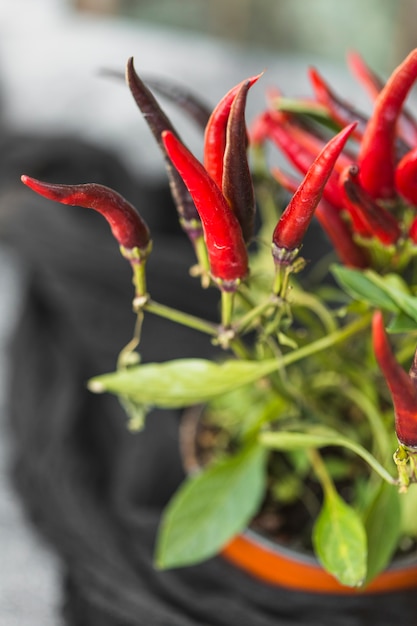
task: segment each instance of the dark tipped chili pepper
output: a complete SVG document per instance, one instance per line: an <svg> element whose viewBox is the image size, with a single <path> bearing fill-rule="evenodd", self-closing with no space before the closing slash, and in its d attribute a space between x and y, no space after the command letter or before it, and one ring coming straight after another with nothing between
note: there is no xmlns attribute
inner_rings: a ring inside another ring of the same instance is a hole
<svg viewBox="0 0 417 626"><path fill-rule="evenodd" d="M137 250L139 251L139 260L144 260L148 255L151 248L150 233L146 224L134 207L117 192L105 186L93 183L77 185L54 184L40 181L25 175L21 177L23 183L37 193L47 198L67 205L84 207L93 209L103 215L109 224L114 237L127 252Z"/></svg>
<svg viewBox="0 0 417 626"><path fill-rule="evenodd" d="M401 229L395 217L384 208L376 203L373 199L359 184L359 168L354 165L347 168L341 176L340 181L346 195L346 208L354 214L356 209L356 214L362 222L363 226L370 236L374 236L386 245L395 244L401 235Z"/></svg>
<svg viewBox="0 0 417 626"><path fill-rule="evenodd" d="M328 142L316 158L278 222L273 234L273 256L277 264L285 264L290 262L298 252L307 229L314 214L316 208L323 194L323 190L329 178L338 157L355 127L355 124L350 124Z"/></svg>
<svg viewBox="0 0 417 626"><path fill-rule="evenodd" d="M211 177L216 183L220 189L222 189L223 179L223 160L226 147L226 142L227 126L230 113L234 100L241 88L243 84L249 83L248 89L260 78L261 74L243 81L235 86L222 98L213 111L206 126L204 142L204 167Z"/></svg>
<svg viewBox="0 0 417 626"><path fill-rule="evenodd" d="M398 192L408 201L412 204L417 207L417 148L410 151L402 158L397 167L395 173L395 182Z"/></svg>
<svg viewBox="0 0 417 626"><path fill-rule="evenodd" d="M368 120L366 116L361 113L347 102L339 98L316 69L312 67L309 70L309 76L317 101L321 104L325 106L331 117L336 123L343 127L352 122L357 120L357 126L353 135L357 138L361 138Z"/></svg>
<svg viewBox="0 0 417 626"><path fill-rule="evenodd" d="M396 360L391 348L384 326L384 321L381 311L376 311L373 317L372 330L374 352L380 368L390 390L394 406L395 420L395 427L398 440L403 445L410 448L417 448L417 390L416 385L417 365L415 356L409 376Z"/></svg>
<svg viewBox="0 0 417 626"><path fill-rule="evenodd" d="M234 291L242 279L248 274L248 256L240 225L238 220L218 186L213 180L202 165L171 131L165 131L162 135L162 139L169 157L184 181L192 196L201 219L208 253L212 277L223 291Z"/></svg>
<svg viewBox="0 0 417 626"><path fill-rule="evenodd" d="M242 84L235 97L229 115L227 126L225 151L223 161L223 168L222 191L239 221L245 242L249 242L254 234L255 211L255 199L252 179L247 156L247 148L248 140L245 119L245 110L248 91L252 82L248 80Z"/></svg>
<svg viewBox="0 0 417 626"><path fill-rule="evenodd" d="M144 81L149 88L177 105L186 112L190 116L200 128L204 129L207 123L211 113L210 107L194 93L190 91L184 86L164 77L163 79L149 76L145 76ZM101 70L100 74L121 80L125 80L125 73L118 70L106 68Z"/></svg>
<svg viewBox="0 0 417 626"><path fill-rule="evenodd" d="M165 157L171 192L179 214L181 224L191 239L193 240L200 236L202 231L198 214L193 201L188 191L181 178L166 155L164 146L160 136L164 130L169 130L175 134L177 134L169 119L161 108L151 92L137 74L134 68L133 57L127 61L126 76L127 83L134 99L150 129L157 141Z"/></svg>
<svg viewBox="0 0 417 626"><path fill-rule="evenodd" d="M414 49L408 56L396 69L376 99L374 109L367 126L362 140L358 158L360 185L375 199L393 200L396 196L395 183L395 167L396 163L395 146L397 122L402 110L404 102L417 77L417 49Z"/></svg>

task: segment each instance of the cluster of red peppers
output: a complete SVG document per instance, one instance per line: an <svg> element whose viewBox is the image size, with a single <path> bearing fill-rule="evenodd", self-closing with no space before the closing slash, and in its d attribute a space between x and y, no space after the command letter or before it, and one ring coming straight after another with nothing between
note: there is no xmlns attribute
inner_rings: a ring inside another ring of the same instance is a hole
<svg viewBox="0 0 417 626"><path fill-rule="evenodd" d="M290 269L300 249L309 224L315 216L329 237L342 262L350 267L363 268L373 265L372 250L374 244L387 250L393 260L406 243L417 244L417 123L404 107L404 102L417 77L417 50L413 50L384 85L357 55L350 55L349 62L356 76L376 99L369 120L336 94L314 68L309 71L315 99L306 106L311 112L318 111L339 132L328 140L328 129L309 117L280 107L280 97L270 99L270 106L256 119L248 133L245 120L245 108L248 92L260 76L248 78L229 91L209 116L201 109L198 118L205 126L203 164L188 150L149 89L136 73L131 58L127 66L127 82L134 99L141 110L164 154L172 191L182 225L194 246L203 272L205 265L213 282L225 293L234 293L248 274L248 245L254 237L255 221L255 196L248 160L248 146L272 142L284 153L289 161L304 177L301 181L275 168L273 172L278 181L294 195L279 219L272 235L272 255L278 272ZM67 204L89 207L102 213L109 223L123 253L135 268L140 268L142 278L136 285L138 298L146 299L146 286L142 271L151 248L150 230L133 207L113 190L94 184L70 186L41 182L23 175L24 183L45 197ZM395 400L397 433L401 444L417 448L417 392L414 385L415 369L409 377L396 363L386 339L382 317L378 313L373 325L375 352Z"/></svg>

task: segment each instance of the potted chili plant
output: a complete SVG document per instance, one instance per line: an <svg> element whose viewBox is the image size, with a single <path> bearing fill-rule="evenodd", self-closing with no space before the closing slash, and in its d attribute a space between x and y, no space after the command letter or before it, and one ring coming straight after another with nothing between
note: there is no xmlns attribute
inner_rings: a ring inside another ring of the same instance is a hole
<svg viewBox="0 0 417 626"><path fill-rule="evenodd" d="M413 50L384 85L357 54L349 56L350 68L375 98L369 118L333 92L316 69L309 70L314 97L294 100L271 94L266 108L246 129L245 106L250 88L259 88L261 75L249 78L230 90L211 113L194 97L155 82L154 87L180 103L204 129L204 163L188 150L148 87L137 74L131 58L127 66L127 84L161 148L182 227L195 252L196 264L190 271L202 288L219 290L219 321L213 322L153 300L146 265L152 253L152 234L137 210L115 191L99 184L67 185L40 181L26 175L21 178L28 187L53 201L95 209L106 218L125 258L131 266L134 286L133 308L137 318L132 341L120 351L116 371L90 379L89 388L94 393L112 392L120 399L133 430L146 428L148 410L197 407L201 417L194 429L198 435L192 452L193 468L163 513L155 550L155 565L162 570L194 565L218 554L272 585L341 594L417 587L417 561L413 559L417 525L415 521L417 468L417 365L414 358L417 340L416 258L417 254L417 122L403 104L417 78L417 51ZM151 314L204 333L213 347L213 359L183 358L162 362L140 362L140 340ZM333 249L315 250L313 263L302 252L312 219L321 225ZM266 144L281 151L302 177L269 166ZM406 568L390 570L389 565L397 557L406 561ZM284 556L273 556L272 543L284 545ZM285 550L289 548L299 551L294 562ZM286 191L291 197L281 210Z"/></svg>

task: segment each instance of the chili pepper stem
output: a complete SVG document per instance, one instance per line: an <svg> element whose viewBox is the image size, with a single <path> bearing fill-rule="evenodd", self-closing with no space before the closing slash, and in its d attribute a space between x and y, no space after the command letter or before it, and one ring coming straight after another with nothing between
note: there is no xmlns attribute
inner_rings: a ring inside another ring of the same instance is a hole
<svg viewBox="0 0 417 626"><path fill-rule="evenodd" d="M283 299L285 299L286 293L288 288L289 278L291 271L291 266L278 263L276 263L275 268L276 268L273 286L273 293L277 296L279 296Z"/></svg>
<svg viewBox="0 0 417 626"><path fill-rule="evenodd" d="M135 288L135 297L133 303L133 307L135 311L136 311L143 307L147 300L149 296L147 292L146 279L145 263L143 262L132 261L131 265L133 273L133 277L132 281Z"/></svg>
<svg viewBox="0 0 417 626"><path fill-rule="evenodd" d="M227 330L231 328L231 324L233 312L234 300L235 292L222 289L221 292L221 323L224 330Z"/></svg>
<svg viewBox="0 0 417 626"><path fill-rule="evenodd" d="M416 460L417 451L411 450L400 444L393 456L394 461L397 467L399 483L399 489L400 493L406 493L411 482L412 483L417 482L417 458Z"/></svg>

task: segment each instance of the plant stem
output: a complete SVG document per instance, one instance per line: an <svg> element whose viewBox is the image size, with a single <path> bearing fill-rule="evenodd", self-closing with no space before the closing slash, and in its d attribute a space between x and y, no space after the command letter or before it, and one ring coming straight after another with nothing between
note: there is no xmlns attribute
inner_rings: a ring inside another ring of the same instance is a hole
<svg viewBox="0 0 417 626"><path fill-rule="evenodd" d="M259 305L255 307L242 317L235 326L235 330L240 333L246 330L251 323L257 318L258 318L270 308L273 307L275 308L280 302L274 295L267 300Z"/></svg>
<svg viewBox="0 0 417 626"><path fill-rule="evenodd" d="M313 448L307 449L307 454L315 474L319 481L324 492L326 497L330 498L336 496L337 492L333 482L330 476L324 463L321 455L318 450Z"/></svg>
<svg viewBox="0 0 417 626"><path fill-rule="evenodd" d="M319 352L349 338L369 326L372 318L372 314L368 313L361 318L344 327L333 332L305 346L287 354L282 357L281 365L286 366Z"/></svg>
<svg viewBox="0 0 417 626"><path fill-rule="evenodd" d="M167 306L150 299L144 305L143 309L146 311L180 324L207 334L213 336L218 336L218 327L214 324L196 316L191 315L173 308Z"/></svg>
<svg viewBox="0 0 417 626"><path fill-rule="evenodd" d="M136 320L133 336L127 345L120 351L117 362L117 369L122 369L132 364L131 361L132 361L131 356L139 344L140 342L141 332L143 320L143 310L138 310Z"/></svg>
<svg viewBox="0 0 417 626"><path fill-rule="evenodd" d="M230 291L222 290L221 293L221 313L222 327L225 329L229 329L231 326L232 315L233 313L234 297L235 293Z"/></svg>

